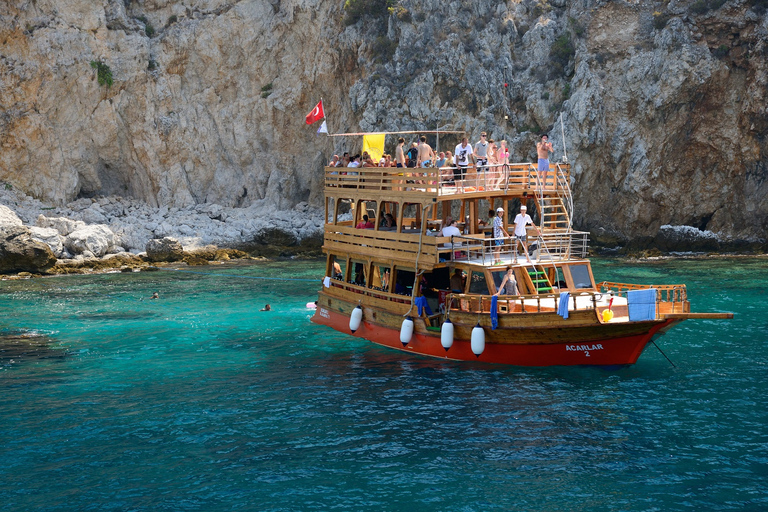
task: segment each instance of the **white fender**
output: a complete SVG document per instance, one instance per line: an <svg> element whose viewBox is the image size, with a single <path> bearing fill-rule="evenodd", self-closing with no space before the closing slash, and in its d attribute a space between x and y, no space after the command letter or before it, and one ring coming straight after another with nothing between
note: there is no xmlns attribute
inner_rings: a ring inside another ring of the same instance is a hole
<svg viewBox="0 0 768 512"><path fill-rule="evenodd" d="M482 354L485 348L485 333L483 328L478 323L473 329L471 333L471 349L474 354L478 357Z"/></svg>
<svg viewBox="0 0 768 512"><path fill-rule="evenodd" d="M360 305L354 308L351 314L349 322L349 328L353 334L360 326L362 319L363 315L363 311Z"/></svg>
<svg viewBox="0 0 768 512"><path fill-rule="evenodd" d="M404 347L408 345L412 338L414 326L413 318L407 316L403 321L400 332L400 340Z"/></svg>
<svg viewBox="0 0 768 512"><path fill-rule="evenodd" d="M446 321L442 324L441 329L441 343L444 349L447 351L451 348L454 340L454 326L450 320L451 319L446 319Z"/></svg>

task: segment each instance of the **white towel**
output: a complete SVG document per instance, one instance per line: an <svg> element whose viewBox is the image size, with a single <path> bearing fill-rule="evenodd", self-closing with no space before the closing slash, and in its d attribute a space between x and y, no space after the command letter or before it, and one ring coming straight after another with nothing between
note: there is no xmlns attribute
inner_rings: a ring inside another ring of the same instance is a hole
<svg viewBox="0 0 768 512"><path fill-rule="evenodd" d="M329 288L331 279L329 276L325 276L325 277L323 280L323 285L327 288Z"/></svg>

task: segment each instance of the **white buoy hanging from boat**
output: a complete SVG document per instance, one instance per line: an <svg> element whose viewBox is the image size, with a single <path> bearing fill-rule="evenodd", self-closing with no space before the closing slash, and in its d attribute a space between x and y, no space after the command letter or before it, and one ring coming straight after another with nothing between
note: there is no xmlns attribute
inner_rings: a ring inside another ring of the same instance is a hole
<svg viewBox="0 0 768 512"><path fill-rule="evenodd" d="M478 322L471 332L471 349L474 354L478 357L483 353L485 346L485 333L483 329Z"/></svg>
<svg viewBox="0 0 768 512"><path fill-rule="evenodd" d="M362 307L359 305L354 308L351 314L349 322L349 328L353 334L360 326L363 315Z"/></svg>
<svg viewBox="0 0 768 512"><path fill-rule="evenodd" d="M454 326L450 320L451 319L446 319L446 321L442 324L441 329L441 343L443 347L447 352L451 347L454 340Z"/></svg>
<svg viewBox="0 0 768 512"><path fill-rule="evenodd" d="M413 334L414 324L412 317L406 317L403 321L400 332L400 340L404 347L408 345L411 340Z"/></svg>

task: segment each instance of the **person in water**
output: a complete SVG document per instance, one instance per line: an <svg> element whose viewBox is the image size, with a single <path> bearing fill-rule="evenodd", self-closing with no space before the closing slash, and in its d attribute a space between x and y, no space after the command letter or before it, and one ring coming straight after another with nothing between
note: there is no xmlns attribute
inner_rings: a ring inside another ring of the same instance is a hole
<svg viewBox="0 0 768 512"><path fill-rule="evenodd" d="M266 304L265 307L260 310L261 311L271 311L271 306L268 304Z"/></svg>
<svg viewBox="0 0 768 512"><path fill-rule="evenodd" d="M150 298L151 299L159 299L159 294L158 292L154 292Z"/></svg>
<svg viewBox="0 0 768 512"><path fill-rule="evenodd" d="M495 296L504 295L520 295L519 292L513 268L512 266L507 266L507 271L500 284L497 292Z"/></svg>

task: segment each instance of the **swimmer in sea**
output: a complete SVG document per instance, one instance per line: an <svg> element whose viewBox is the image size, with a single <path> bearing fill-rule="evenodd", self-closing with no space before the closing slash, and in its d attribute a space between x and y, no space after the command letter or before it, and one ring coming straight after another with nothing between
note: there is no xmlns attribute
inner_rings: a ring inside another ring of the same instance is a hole
<svg viewBox="0 0 768 512"><path fill-rule="evenodd" d="M265 307L260 310L261 311L271 311L271 306L268 304L266 304Z"/></svg>

